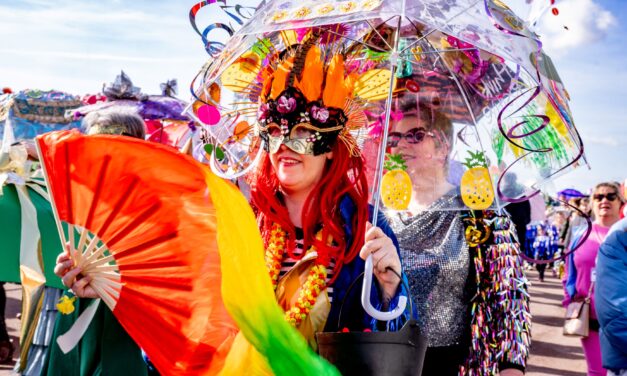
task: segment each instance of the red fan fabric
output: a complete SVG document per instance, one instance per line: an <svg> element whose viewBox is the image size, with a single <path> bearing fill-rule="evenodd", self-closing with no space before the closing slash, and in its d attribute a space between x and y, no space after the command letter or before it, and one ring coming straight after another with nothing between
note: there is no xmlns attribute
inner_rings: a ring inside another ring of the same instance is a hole
<svg viewBox="0 0 627 376"><path fill-rule="evenodd" d="M160 372L169 375L191 375L210 374L220 370L238 328L222 304L220 262L217 246L215 210L205 182L205 168L191 158L176 152L172 148L123 136L84 136L74 131L46 133L37 140L53 204L61 221L83 227L99 237L108 247L119 268L122 287L113 313L128 333L147 354Z"/></svg>

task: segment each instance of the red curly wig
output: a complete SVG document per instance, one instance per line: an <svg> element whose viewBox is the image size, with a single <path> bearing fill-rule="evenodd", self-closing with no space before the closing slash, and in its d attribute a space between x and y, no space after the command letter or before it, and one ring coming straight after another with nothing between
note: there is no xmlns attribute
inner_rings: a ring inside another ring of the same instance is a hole
<svg viewBox="0 0 627 376"><path fill-rule="evenodd" d="M349 262L357 256L364 243L365 231L365 224L368 219L368 187L363 156L353 156L343 142L336 142L332 149L333 158L328 160L322 177L307 199L303 208L302 219L304 238L304 249L308 249L312 244L316 247L320 263L328 267L331 261L335 262L333 273L335 279L344 264ZM282 201L278 179L270 161L269 155L265 152L257 168L248 178L251 189L251 203L256 213L260 230L267 247L271 228L277 222L287 234L289 255L294 258L295 240L295 226L291 223L287 209ZM350 198L356 207L350 223L344 223L340 211L340 202L346 196ZM347 244L344 225L349 225L352 229L353 244ZM316 238L316 231L322 229L321 239L333 238L333 245Z"/></svg>

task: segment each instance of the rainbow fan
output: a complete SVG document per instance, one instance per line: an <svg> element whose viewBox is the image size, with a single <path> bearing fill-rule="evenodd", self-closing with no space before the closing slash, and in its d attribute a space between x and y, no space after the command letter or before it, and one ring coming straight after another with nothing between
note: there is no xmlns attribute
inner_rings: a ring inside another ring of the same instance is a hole
<svg viewBox="0 0 627 376"><path fill-rule="evenodd" d="M92 280L91 284L128 333L147 354L162 374L175 375L233 374L236 369L265 374L335 375L337 371L311 351L297 332L283 320L283 315L275 299L263 258L263 246L251 208L236 187L212 174L208 169L190 158L167 147L122 136L84 136L74 131L46 133L36 139L62 242L70 244L70 257ZM68 225L67 233L62 230L62 221Z"/></svg>

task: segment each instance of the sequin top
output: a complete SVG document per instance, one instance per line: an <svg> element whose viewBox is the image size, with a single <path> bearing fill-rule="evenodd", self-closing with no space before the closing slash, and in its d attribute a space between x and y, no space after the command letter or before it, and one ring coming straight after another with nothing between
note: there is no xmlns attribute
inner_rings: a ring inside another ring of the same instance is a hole
<svg viewBox="0 0 627 376"><path fill-rule="evenodd" d="M412 217L408 212L389 212L388 217L399 242L403 269L408 277L413 301L417 308L419 325L428 338L430 347L447 346L464 343L468 333L470 324L470 301L473 295L473 285L470 276L470 257L469 248L464 235L464 228L459 211L447 211L442 209L463 205L455 190L451 192L433 203L428 209Z"/></svg>

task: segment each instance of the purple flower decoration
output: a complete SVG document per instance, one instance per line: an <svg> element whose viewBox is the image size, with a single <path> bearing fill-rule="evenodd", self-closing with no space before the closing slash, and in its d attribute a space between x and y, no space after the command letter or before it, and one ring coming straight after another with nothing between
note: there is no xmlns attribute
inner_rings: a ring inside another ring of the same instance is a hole
<svg viewBox="0 0 627 376"><path fill-rule="evenodd" d="M312 117L321 123L326 123L329 117L329 113L328 109L314 105L311 109Z"/></svg>
<svg viewBox="0 0 627 376"><path fill-rule="evenodd" d="M284 96L281 96L278 100L277 107L277 111L282 114L290 113L294 111L296 107L296 100L293 98L288 98Z"/></svg>
<svg viewBox="0 0 627 376"><path fill-rule="evenodd" d="M269 106L267 103L263 103L259 106L257 115L258 119L258 120L262 121L266 119L268 115L269 110Z"/></svg>

